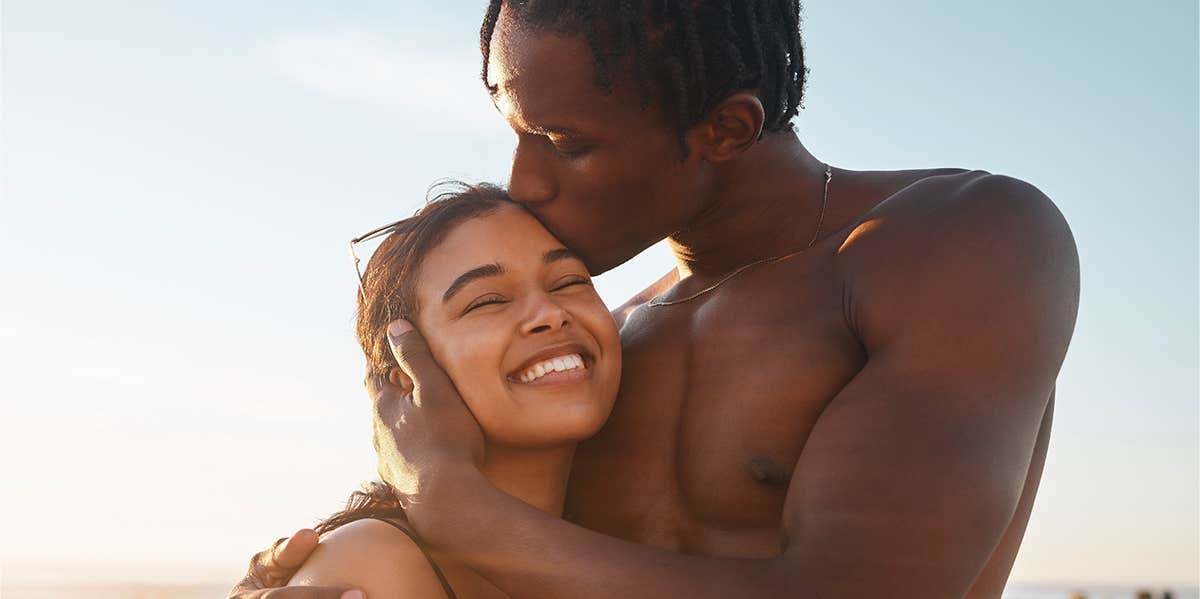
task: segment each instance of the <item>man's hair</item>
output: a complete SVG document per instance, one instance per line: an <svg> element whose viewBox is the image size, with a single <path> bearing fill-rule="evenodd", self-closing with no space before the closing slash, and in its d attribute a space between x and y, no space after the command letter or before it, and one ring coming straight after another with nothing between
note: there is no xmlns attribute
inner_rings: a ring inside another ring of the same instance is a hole
<svg viewBox="0 0 1200 599"><path fill-rule="evenodd" d="M791 121L800 108L807 73L800 34L800 8L798 0L507 0L491 0L481 28L482 74L486 86L490 44L503 4L520 23L559 33L583 35L591 49L597 73L597 85L605 92L611 90L613 71L628 59L642 95L643 108L654 97L680 134L700 121L712 107L739 89L755 89L765 111L764 131L791 131Z"/></svg>

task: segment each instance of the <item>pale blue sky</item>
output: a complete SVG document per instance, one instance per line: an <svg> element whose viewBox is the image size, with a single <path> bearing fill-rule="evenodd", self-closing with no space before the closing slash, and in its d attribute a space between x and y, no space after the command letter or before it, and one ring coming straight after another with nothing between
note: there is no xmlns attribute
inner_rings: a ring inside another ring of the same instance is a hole
<svg viewBox="0 0 1200 599"><path fill-rule="evenodd" d="M0 556L9 579L34 573L33 561L105 565L104 576L135 562L233 577L251 552L333 510L358 482L374 475L367 400L359 384L362 360L351 333L354 279L344 244L350 236L414 211L431 181L443 177L504 181L514 140L477 83L479 2L457 2L453 9L410 2L87 2L5 0L3 7L3 195L0 206ZM973 167L1014 175L1036 184L1058 203L1073 227L1082 257L1083 294L1077 333L1064 368L1049 463L1014 580L1197 583L1200 488L1197 344L1198 66L1196 3L811 1L805 6L805 39L811 71L806 107L796 122L804 142L820 158L844 168ZM614 303L670 267L661 245L599 281L606 300Z"/></svg>

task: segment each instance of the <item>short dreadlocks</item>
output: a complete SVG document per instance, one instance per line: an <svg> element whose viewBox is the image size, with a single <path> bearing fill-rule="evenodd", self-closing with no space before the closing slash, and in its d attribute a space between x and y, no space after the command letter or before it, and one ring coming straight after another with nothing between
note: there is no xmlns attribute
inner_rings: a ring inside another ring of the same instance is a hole
<svg viewBox="0 0 1200 599"><path fill-rule="evenodd" d="M612 74L624 59L630 58L645 108L652 96L662 104L664 111L680 134L700 121L711 108L738 89L756 89L765 111L764 131L791 130L791 121L801 105L806 76L800 32L799 0L508 0L509 9L520 22L560 33L583 35L590 46L597 73L597 85L605 92L611 90ZM491 38L505 0L491 0L481 28L482 74L486 86Z"/></svg>

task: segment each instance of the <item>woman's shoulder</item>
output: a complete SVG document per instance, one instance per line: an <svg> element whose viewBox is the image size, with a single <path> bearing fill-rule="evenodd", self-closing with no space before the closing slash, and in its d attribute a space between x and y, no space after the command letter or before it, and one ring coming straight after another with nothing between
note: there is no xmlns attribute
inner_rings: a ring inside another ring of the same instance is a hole
<svg viewBox="0 0 1200 599"><path fill-rule="evenodd" d="M343 525L323 536L317 548L290 581L289 586L352 586L362 589L368 597L437 597L445 595L442 585L422 550L411 537L391 524L377 519L363 518Z"/></svg>

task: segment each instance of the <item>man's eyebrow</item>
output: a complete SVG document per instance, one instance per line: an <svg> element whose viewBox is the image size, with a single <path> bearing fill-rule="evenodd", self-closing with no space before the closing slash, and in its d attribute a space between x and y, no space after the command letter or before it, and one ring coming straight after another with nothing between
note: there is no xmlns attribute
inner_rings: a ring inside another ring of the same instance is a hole
<svg viewBox="0 0 1200 599"><path fill-rule="evenodd" d="M448 302L457 292L470 283L482 278L497 276L504 273L504 269L500 264L493 263L474 268L462 274L455 279L443 294L443 303Z"/></svg>
<svg viewBox="0 0 1200 599"><path fill-rule="evenodd" d="M582 262L582 259L573 251L567 248L557 248L546 252L543 257L543 264L549 264L563 260L577 260Z"/></svg>

